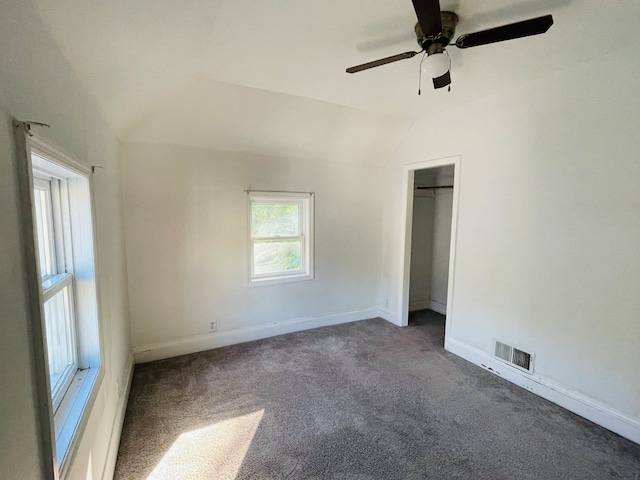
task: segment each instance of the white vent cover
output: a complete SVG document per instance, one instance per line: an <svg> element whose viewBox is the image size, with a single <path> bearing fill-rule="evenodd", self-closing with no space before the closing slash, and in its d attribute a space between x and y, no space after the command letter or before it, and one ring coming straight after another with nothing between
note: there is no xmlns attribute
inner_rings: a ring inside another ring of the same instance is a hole
<svg viewBox="0 0 640 480"><path fill-rule="evenodd" d="M533 365L534 355L521 349L514 347L496 340L495 342L494 357L508 364L528 373L533 373Z"/></svg>

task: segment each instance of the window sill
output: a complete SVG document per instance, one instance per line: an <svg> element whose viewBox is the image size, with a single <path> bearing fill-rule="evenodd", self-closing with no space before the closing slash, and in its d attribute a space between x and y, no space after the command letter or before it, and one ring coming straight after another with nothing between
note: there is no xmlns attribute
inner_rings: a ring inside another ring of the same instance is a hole
<svg viewBox="0 0 640 480"><path fill-rule="evenodd" d="M252 278L250 280L250 286L259 286L280 284L296 282L313 280L315 275L307 273L300 273L302 274L276 276Z"/></svg>
<svg viewBox="0 0 640 480"><path fill-rule="evenodd" d="M78 370L60 404L54 415L57 463L62 473L65 469L67 461L72 457L71 453L72 449L77 448L81 434L88 419L89 414L94 403L102 375L102 368L96 367L82 370Z"/></svg>

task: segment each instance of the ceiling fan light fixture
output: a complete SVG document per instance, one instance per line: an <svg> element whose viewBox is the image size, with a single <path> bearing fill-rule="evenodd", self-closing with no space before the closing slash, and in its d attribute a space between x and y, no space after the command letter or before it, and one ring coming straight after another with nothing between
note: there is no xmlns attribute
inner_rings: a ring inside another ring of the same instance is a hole
<svg viewBox="0 0 640 480"><path fill-rule="evenodd" d="M441 77L447 73L450 69L450 58L446 51L442 51L444 52L430 54L424 60L422 70L424 75L427 75L433 79Z"/></svg>

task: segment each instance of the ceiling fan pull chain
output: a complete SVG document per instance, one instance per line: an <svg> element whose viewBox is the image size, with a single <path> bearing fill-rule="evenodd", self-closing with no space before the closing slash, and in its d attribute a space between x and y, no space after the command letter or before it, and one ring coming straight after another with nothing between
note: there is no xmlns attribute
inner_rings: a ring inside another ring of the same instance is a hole
<svg viewBox="0 0 640 480"><path fill-rule="evenodd" d="M421 93L421 84L422 68L422 64L427 53L425 50L424 52L420 62L419 71L419 83L418 94L420 97Z"/></svg>

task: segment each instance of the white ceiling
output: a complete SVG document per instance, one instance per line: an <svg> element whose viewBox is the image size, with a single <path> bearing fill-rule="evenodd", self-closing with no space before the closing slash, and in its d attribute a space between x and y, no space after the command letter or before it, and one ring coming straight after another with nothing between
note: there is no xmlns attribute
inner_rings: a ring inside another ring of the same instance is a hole
<svg viewBox="0 0 640 480"><path fill-rule="evenodd" d="M465 50L450 48L453 81L451 91L431 89L428 77L423 83L422 96L417 97L419 57L352 75L344 73L346 67L404 51L418 49L412 33L416 19L410 0L181 0L83 0L33 0L64 55L96 99L107 120L124 140L179 144L268 154L381 163L371 151L386 157L413 121L540 77L606 53L634 37L640 15L640 2L625 0L607 2L589 0L441 0L441 8L454 10L460 17L456 35L548 13L554 14L555 25L544 35ZM335 129L336 124L344 126L342 133ZM335 142L330 149L321 143Z"/></svg>
<svg viewBox="0 0 640 480"><path fill-rule="evenodd" d="M408 121L311 99L239 86L212 80L200 80L164 102L161 110L144 119L133 129L129 139L145 143L186 145L199 148L235 151L305 160L325 159L340 162L382 166L393 156L397 143L409 126Z"/></svg>

